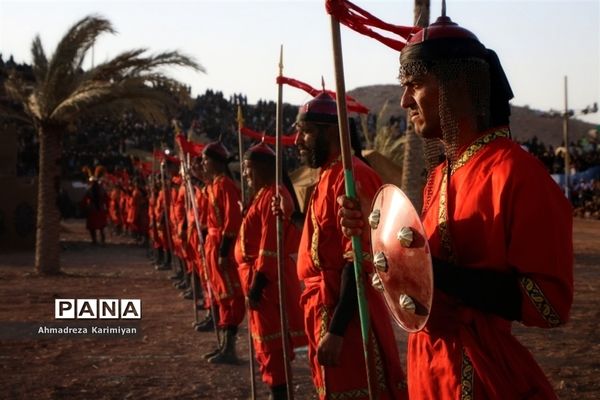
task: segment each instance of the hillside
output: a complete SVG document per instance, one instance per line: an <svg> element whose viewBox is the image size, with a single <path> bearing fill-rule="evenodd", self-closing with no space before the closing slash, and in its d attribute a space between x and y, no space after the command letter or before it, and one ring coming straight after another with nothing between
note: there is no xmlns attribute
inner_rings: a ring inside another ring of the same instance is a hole
<svg viewBox="0 0 600 400"><path fill-rule="evenodd" d="M518 140L526 140L536 136L544 143L556 146L561 145L563 134L563 126L562 119L545 117L543 112L519 106L512 106L511 127L514 137ZM383 120L387 120L392 116L399 116L404 115L404 111L400 106L400 98L402 91L400 85L393 85L376 85L361 87L352 90L347 93L366 106L374 113L379 113L387 101L388 105L382 116ZM571 119L569 125L569 134L570 140L576 140L585 135L596 126L576 119Z"/></svg>

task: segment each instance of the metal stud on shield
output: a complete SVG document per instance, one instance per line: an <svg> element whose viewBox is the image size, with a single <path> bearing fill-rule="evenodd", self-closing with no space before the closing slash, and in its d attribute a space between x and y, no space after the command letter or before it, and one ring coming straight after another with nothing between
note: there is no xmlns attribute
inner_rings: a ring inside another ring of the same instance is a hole
<svg viewBox="0 0 600 400"><path fill-rule="evenodd" d="M433 277L431 255L425 233L418 214L410 201L400 189L393 185L387 184L380 188L373 201L369 218L369 224L371 228L371 243L375 269L372 283L383 295L394 320L406 331L415 332L423 329L427 321L432 304L433 288Z"/></svg>

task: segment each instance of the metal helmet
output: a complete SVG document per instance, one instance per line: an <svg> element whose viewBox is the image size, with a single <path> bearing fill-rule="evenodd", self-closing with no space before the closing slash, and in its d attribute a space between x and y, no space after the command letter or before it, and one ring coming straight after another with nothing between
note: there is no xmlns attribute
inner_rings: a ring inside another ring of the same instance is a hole
<svg viewBox="0 0 600 400"><path fill-rule="evenodd" d="M250 147L246 152L244 156L245 159L251 159L249 160L258 159L271 159L275 160L276 155L273 149L263 141Z"/></svg>
<svg viewBox="0 0 600 400"><path fill-rule="evenodd" d="M509 100L514 96L496 53L484 46L472 32L458 25L445 15L445 5L440 16L434 23L411 36L400 53L400 80L402 81L408 76L432 72L438 77L440 88L439 106L442 135L446 155L452 162L458 156L457 122L452 110L453 94L458 92L457 88L466 88L470 94L480 131L499 126L508 125L510 110ZM435 139L426 139L426 148L428 168L437 164L439 159L439 141Z"/></svg>
<svg viewBox="0 0 600 400"><path fill-rule="evenodd" d="M338 124L337 109L336 100L326 92L323 91L300 107L297 119L297 122L311 122L315 123Z"/></svg>
<svg viewBox="0 0 600 400"><path fill-rule="evenodd" d="M231 156L229 152L225 146L219 141L215 141L208 144L203 148L202 154L204 155L223 162L228 163Z"/></svg>

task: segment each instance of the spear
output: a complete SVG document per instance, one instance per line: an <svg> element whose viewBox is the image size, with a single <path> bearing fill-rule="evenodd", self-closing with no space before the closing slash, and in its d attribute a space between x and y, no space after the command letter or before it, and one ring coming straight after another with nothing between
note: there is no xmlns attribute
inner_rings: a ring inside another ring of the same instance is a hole
<svg viewBox="0 0 600 400"><path fill-rule="evenodd" d="M241 194L242 212L244 212L246 204L245 201L245 182L243 176L243 150L242 129L244 122L241 106L241 104L238 104L237 112L238 132L239 165L240 167L240 178ZM245 304L247 311L248 349L249 357L251 392L251 400L256 400L256 395L255 375L254 366L254 351L250 327L251 316L251 312L248 299L246 297Z"/></svg>
<svg viewBox="0 0 600 400"><path fill-rule="evenodd" d="M246 204L245 197L245 184L244 180L242 176L243 170L243 151L244 153L243 147L242 128L244 124L244 121L242 113L241 104L238 104L237 111L237 118L236 118L238 125L238 141L239 161L240 175L240 179L241 199L242 205L244 208Z"/></svg>
<svg viewBox="0 0 600 400"><path fill-rule="evenodd" d="M346 196L352 199L357 199L356 193L355 182L353 174L347 113L345 81L344 79L343 60L340 30L339 23L335 17L331 14L331 26L335 72L336 84L338 120L340 141L344 174ZM362 248L360 240L360 236L356 235L351 238L354 256L353 260L356 285L362 338L369 394L369 399L374 399L374 394L372 382L372 378L373 374L371 370L369 352L370 322L368 307L364 288L362 262Z"/></svg>
<svg viewBox="0 0 600 400"><path fill-rule="evenodd" d="M286 302L284 278L284 248L283 225L283 216L279 213L276 218L277 240L277 264L278 278L280 318L284 367L285 374L287 385L287 399L293 400L293 385L290 368L290 362L288 356L289 339L286 310ZM283 183L282 176L282 145L281 140L283 128L282 83L278 83L278 99L276 109L276 195L277 199L281 199L280 188ZM280 48L279 71L279 77L283 77L283 44Z"/></svg>
<svg viewBox="0 0 600 400"><path fill-rule="evenodd" d="M155 156L156 146L153 146L152 161L152 168L150 177L149 182L150 183L149 190L150 196L155 196L155 186L156 160ZM149 249L151 255L154 247L154 242L156 241L156 237L154 237L154 233L156 226L156 219L154 216L154 210L152 210L152 226L149 228L154 232L150 235L149 233L148 236L152 239L149 240L150 250Z"/></svg>
<svg viewBox="0 0 600 400"><path fill-rule="evenodd" d="M185 198L186 220L189 210L193 207L191 203L195 200L193 196L193 192L190 192L187 183L189 179L190 154L188 153L186 154L180 145L180 151L182 163L181 174L184 180L185 188ZM194 316L194 326L199 323L198 310L198 300L197 283L196 274L192 267L190 283L192 287L193 300ZM186 270L181 272L185 274Z"/></svg>
<svg viewBox="0 0 600 400"><path fill-rule="evenodd" d="M171 234L170 227L170 217L169 212L170 200L170 187L167 183L167 179L165 179L165 169L166 163L164 158L160 165L161 181L163 193L164 218L166 231L168 248L172 256L173 252L173 247Z"/></svg>

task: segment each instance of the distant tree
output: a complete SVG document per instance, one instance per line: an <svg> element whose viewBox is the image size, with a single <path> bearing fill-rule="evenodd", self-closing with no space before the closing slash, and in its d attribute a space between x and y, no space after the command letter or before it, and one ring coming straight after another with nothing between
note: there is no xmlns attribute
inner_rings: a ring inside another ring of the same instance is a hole
<svg viewBox="0 0 600 400"><path fill-rule="evenodd" d="M420 210L422 205L422 192L426 181L425 168L425 161L423 139L415 133L414 128L409 121L405 137L405 154L403 160L403 165L402 188L417 210ZM415 0L414 7L414 23L416 26L425 27L429 25L430 11L430 0Z"/></svg>
<svg viewBox="0 0 600 400"><path fill-rule="evenodd" d="M391 102L388 98L379 112L376 119L375 131L372 136L369 132L368 119L366 115L361 115L361 122L362 130L367 142L367 148L376 150L399 166L404 167L404 163L406 135L398 136L395 127L390 124L386 123L383 117L387 112Z"/></svg>
<svg viewBox="0 0 600 400"><path fill-rule="evenodd" d="M183 85L163 74L159 68L174 66L188 67L204 73L204 68L191 58L174 51L145 56L146 49L136 49L123 52L114 58L84 71L82 66L86 56L101 33L115 33L110 22L102 17L90 15L74 24L60 41L49 60L45 54L39 35L32 41L32 55L33 81L24 80L17 71L12 71L4 84L7 95L23 106L23 113L34 126L39 137L39 164L35 268L39 274L56 274L60 272L59 211L57 204L57 194L60 181L60 162L63 136L80 119L101 114L120 114L127 110L132 110L145 120L163 124L168 123L170 112L190 94ZM20 117L13 107L3 107L0 111L2 117Z"/></svg>

